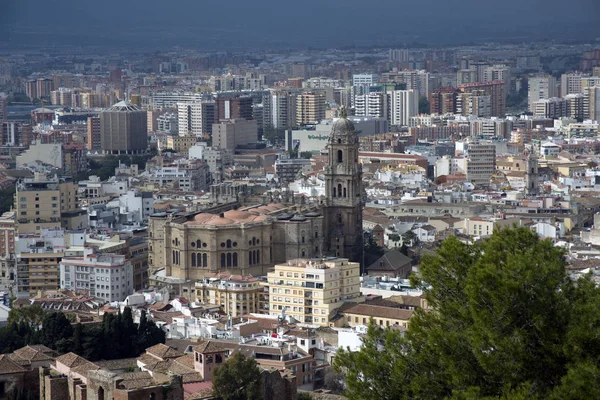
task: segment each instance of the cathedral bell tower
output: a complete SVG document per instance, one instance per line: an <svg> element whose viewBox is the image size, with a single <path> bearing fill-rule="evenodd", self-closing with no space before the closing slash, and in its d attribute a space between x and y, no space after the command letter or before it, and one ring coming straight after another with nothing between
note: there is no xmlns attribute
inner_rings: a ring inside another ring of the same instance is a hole
<svg viewBox="0 0 600 400"><path fill-rule="evenodd" d="M328 152L328 162L324 169L326 202L325 213L325 227L327 255L350 258L355 244L361 237L363 231L362 222L363 197L362 178L362 168L358 161L359 149L358 135L352 122L347 119L346 109L342 106L340 110L340 118L333 123L327 146Z"/></svg>

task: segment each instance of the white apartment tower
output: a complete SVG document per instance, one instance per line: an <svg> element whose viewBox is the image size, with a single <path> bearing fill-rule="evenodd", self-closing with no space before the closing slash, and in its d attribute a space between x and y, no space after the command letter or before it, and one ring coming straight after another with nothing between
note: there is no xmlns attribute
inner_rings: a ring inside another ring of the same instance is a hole
<svg viewBox="0 0 600 400"><path fill-rule="evenodd" d="M391 93L391 125L408 126L409 124L410 118L418 114L418 101L419 103L418 92L415 90L396 90Z"/></svg>
<svg viewBox="0 0 600 400"><path fill-rule="evenodd" d="M215 107L215 103L212 101L196 101L192 102L183 102L177 103L178 117L178 132L179 136L187 136L192 135L198 137L206 136L212 132L212 125L214 121Z"/></svg>
<svg viewBox="0 0 600 400"><path fill-rule="evenodd" d="M529 111L533 111L533 107L534 103L541 99L548 99L556 96L555 90L556 88L556 80L553 76L548 75L544 76L530 77L528 84L528 99Z"/></svg>
<svg viewBox="0 0 600 400"><path fill-rule="evenodd" d="M568 73L562 74L561 79L561 96L564 97L570 94L577 94L582 93L582 85L581 83L582 79L585 75L580 72L570 72Z"/></svg>

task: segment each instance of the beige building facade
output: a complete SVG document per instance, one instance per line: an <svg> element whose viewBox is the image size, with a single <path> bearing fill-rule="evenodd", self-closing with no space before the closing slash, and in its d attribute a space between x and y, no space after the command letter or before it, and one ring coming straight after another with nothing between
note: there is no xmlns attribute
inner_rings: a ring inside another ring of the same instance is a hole
<svg viewBox="0 0 600 400"><path fill-rule="evenodd" d="M284 312L300 322L324 326L328 326L329 320L333 313L337 309L345 302L358 302L363 300L360 293L360 268L358 263L350 262L346 259L340 258L329 258L327 259L297 259L284 264L277 264L272 272L268 272L268 278L270 294L270 314L274 316L280 315Z"/></svg>

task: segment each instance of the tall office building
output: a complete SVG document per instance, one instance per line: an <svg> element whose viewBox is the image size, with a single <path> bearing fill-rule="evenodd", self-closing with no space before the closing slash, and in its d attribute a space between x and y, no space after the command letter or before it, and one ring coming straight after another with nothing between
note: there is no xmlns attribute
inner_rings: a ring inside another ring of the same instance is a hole
<svg viewBox="0 0 600 400"><path fill-rule="evenodd" d="M451 86L446 87L442 87L435 90L431 93L429 97L430 105L430 114L435 114L442 115L448 113L452 114L456 113L457 97L460 92L459 90Z"/></svg>
<svg viewBox="0 0 600 400"><path fill-rule="evenodd" d="M376 83L377 79L375 75L371 74L356 74L352 76L352 86L371 86Z"/></svg>
<svg viewBox="0 0 600 400"><path fill-rule="evenodd" d="M533 111L533 106L535 102L541 99L548 99L556 96L556 80L553 76L547 75L545 76L541 76L533 77L529 78L528 85L528 99L529 111Z"/></svg>
<svg viewBox="0 0 600 400"><path fill-rule="evenodd" d="M576 120L581 121L585 118L584 107L584 100L585 96L581 93L577 93L575 94L569 94L564 97L567 103L567 116Z"/></svg>
<svg viewBox="0 0 600 400"><path fill-rule="evenodd" d="M564 97L570 94L575 94L582 93L582 79L585 75L580 72L570 72L561 75L561 96Z"/></svg>
<svg viewBox="0 0 600 400"><path fill-rule="evenodd" d="M309 92L299 94L296 99L296 104L297 108L296 111L297 125L301 125L314 124L324 119L325 119L325 96L322 94Z"/></svg>
<svg viewBox="0 0 600 400"><path fill-rule="evenodd" d="M212 132L212 125L215 120L215 102L211 101L197 101L195 102L189 102L177 103L178 119L178 132L179 136L184 136L209 137Z"/></svg>
<svg viewBox="0 0 600 400"><path fill-rule="evenodd" d="M220 120L227 119L244 119L249 120L253 119L253 109L252 111L253 101L251 96L236 96L234 97L217 97L215 100L214 119L214 123L218 123Z"/></svg>
<svg viewBox="0 0 600 400"><path fill-rule="evenodd" d="M396 90L391 93L391 125L408 126L410 118L418 114L418 107L419 99L417 90Z"/></svg>
<svg viewBox="0 0 600 400"><path fill-rule="evenodd" d="M101 132L100 117L89 117L87 120L87 149L93 151L99 151L102 149L101 140Z"/></svg>
<svg viewBox="0 0 600 400"><path fill-rule="evenodd" d="M146 112L134 105L126 101L122 101L105 110L100 115L101 149L105 154L138 154L146 152L148 148L147 119Z"/></svg>
<svg viewBox="0 0 600 400"><path fill-rule="evenodd" d="M491 116L498 117L504 117L506 113L506 83L503 81L493 81L489 82L479 82L460 85L459 88L462 93L469 93L476 92L477 95L481 95L490 96Z"/></svg>

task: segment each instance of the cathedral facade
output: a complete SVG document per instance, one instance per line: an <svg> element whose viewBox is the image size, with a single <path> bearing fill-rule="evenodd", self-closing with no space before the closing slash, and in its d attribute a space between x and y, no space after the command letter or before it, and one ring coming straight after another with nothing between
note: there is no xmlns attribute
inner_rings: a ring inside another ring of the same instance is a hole
<svg viewBox="0 0 600 400"><path fill-rule="evenodd" d="M234 274L259 276L264 275L276 264L299 258L317 258L329 256L351 258L356 242L361 240L363 197L361 166L358 161L358 137L353 125L342 109L340 118L333 124L328 143L328 162L323 171L326 187L326 196L308 205L287 201L245 205L225 212L176 215L165 213L154 214L149 219L149 265L152 272L165 268L165 275L192 281L200 279L208 272L228 271Z"/></svg>

